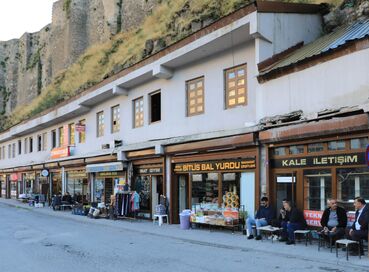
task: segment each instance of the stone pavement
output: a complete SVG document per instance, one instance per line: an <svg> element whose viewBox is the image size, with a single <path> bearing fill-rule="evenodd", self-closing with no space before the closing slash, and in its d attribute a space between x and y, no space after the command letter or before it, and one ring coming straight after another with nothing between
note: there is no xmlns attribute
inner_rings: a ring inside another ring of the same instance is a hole
<svg viewBox="0 0 369 272"><path fill-rule="evenodd" d="M50 207L39 208L29 207L28 205L15 200L0 198L0 205L6 205L12 208L26 209L33 212L47 216L52 216L69 220L77 221L83 224L96 224L147 235L152 235L158 237L164 237L193 244L218 248L227 249L233 249L244 251L264 252L283 257L321 263L321 265L337 265L337 268L343 269L348 272L351 269L361 269L364 271L369 271L369 259L364 255L360 260L358 256L350 256L349 261L345 260L345 252L339 251L339 258L336 258L335 252L331 253L329 249L323 248L318 253L318 247L316 242L306 247L303 242L293 245L288 246L283 243L277 242L272 243L270 240L259 241L251 240L247 240L245 235L238 233L232 234L231 231L211 231L204 229L199 229L181 230L178 225L168 225L164 224L160 228L157 224L153 225L151 221L141 220L136 221L120 220L93 219L83 216L74 215L69 211L53 211Z"/></svg>

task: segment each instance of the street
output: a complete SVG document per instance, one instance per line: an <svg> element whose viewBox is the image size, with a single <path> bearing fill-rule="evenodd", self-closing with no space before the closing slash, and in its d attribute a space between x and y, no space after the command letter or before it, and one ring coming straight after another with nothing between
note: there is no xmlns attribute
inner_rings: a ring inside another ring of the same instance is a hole
<svg viewBox="0 0 369 272"><path fill-rule="evenodd" d="M0 254L0 271L7 272L27 270L33 271L151 271L291 271L319 271L363 271L362 269L346 268L342 266L325 264L302 258L292 258L287 255L266 253L258 251L234 249L203 243L198 243L146 233L124 230L117 228L95 224L94 220L82 222L41 214L24 208L16 208L0 204L0 241L1 245Z"/></svg>

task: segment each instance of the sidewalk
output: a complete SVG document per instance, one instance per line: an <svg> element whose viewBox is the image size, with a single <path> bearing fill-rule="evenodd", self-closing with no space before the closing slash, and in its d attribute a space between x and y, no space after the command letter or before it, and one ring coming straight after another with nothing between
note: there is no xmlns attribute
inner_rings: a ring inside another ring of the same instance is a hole
<svg viewBox="0 0 369 272"><path fill-rule="evenodd" d="M73 215L70 211L53 211L50 207L39 208L29 207L28 205L15 200L0 198L0 205L6 205L13 208L21 208L40 214L47 216L52 216L67 220L70 220L84 224L94 224L139 233L164 237L189 243L212 247L222 248L234 250L264 252L272 254L274 256L286 256L292 258L321 263L323 267L325 264L336 265L347 272L351 268L361 269L364 271L369 271L369 260L367 256L362 256L362 260L357 256L350 256L346 262L345 253L339 250L339 258L336 258L335 249L331 254L329 249L323 248L318 253L318 247L316 243L307 246L303 243L288 246L283 243L278 242L264 241L247 240L245 235L238 233L232 234L231 231L211 231L204 229L181 230L178 225L167 225L165 224L160 227L157 225L153 225L151 221L140 220L135 222L124 220L91 219L84 216Z"/></svg>

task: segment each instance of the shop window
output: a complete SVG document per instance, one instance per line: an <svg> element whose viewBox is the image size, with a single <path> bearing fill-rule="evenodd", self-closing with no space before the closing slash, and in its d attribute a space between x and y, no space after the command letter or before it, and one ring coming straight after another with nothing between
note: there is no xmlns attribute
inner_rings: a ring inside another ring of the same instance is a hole
<svg viewBox="0 0 369 272"><path fill-rule="evenodd" d="M316 210L320 211L325 209L327 200L332 196L332 179L330 170L305 170L304 173L304 208L308 210Z"/></svg>
<svg viewBox="0 0 369 272"><path fill-rule="evenodd" d="M56 130L52 130L51 133L51 138L52 148L56 148L57 145L56 140L57 136L56 138Z"/></svg>
<svg viewBox="0 0 369 272"><path fill-rule="evenodd" d="M118 105L111 108L111 123L112 121L111 128L111 132L114 133L119 132L120 128L120 106Z"/></svg>
<svg viewBox="0 0 369 272"><path fill-rule="evenodd" d="M218 204L218 173L210 173L206 174L193 174L192 177L192 204L203 203L214 203Z"/></svg>
<svg viewBox="0 0 369 272"><path fill-rule="evenodd" d="M328 142L328 150L330 151L345 150L346 146L346 142L343 140L339 141L332 141Z"/></svg>
<svg viewBox="0 0 369 272"><path fill-rule="evenodd" d="M29 153L32 153L33 151L33 137L30 137L29 140Z"/></svg>
<svg viewBox="0 0 369 272"><path fill-rule="evenodd" d="M225 71L226 104L226 108L230 108L241 105L247 105L247 88L246 69L247 69L246 65L242 65L237 67L232 68Z"/></svg>
<svg viewBox="0 0 369 272"><path fill-rule="evenodd" d="M337 169L337 196L338 200L342 206L349 210L353 211L354 209L353 204L354 198L360 196L369 201L369 168L351 168L349 169Z"/></svg>
<svg viewBox="0 0 369 272"><path fill-rule="evenodd" d="M37 135L37 150L38 152L42 150L42 136L41 135Z"/></svg>
<svg viewBox="0 0 369 272"><path fill-rule="evenodd" d="M134 128L142 127L144 124L144 104L143 97L142 97L133 101L133 109L134 115L133 113L134 119Z"/></svg>
<svg viewBox="0 0 369 272"><path fill-rule="evenodd" d="M300 154L304 153L304 145L293 145L295 146L290 146L289 149L289 154L293 155Z"/></svg>
<svg viewBox="0 0 369 272"><path fill-rule="evenodd" d="M18 155L21 155L22 151L22 141L20 140L18 140ZM1 154L0 156L1 158Z"/></svg>
<svg viewBox="0 0 369 272"><path fill-rule="evenodd" d="M96 116L97 126L97 137L101 137L104 136L104 112L102 111L100 112L98 112Z"/></svg>
<svg viewBox="0 0 369 272"><path fill-rule="evenodd" d="M58 129L59 137L59 142L58 144L60 144L57 146L61 147L63 146L64 140L64 132L63 127L59 127Z"/></svg>
<svg viewBox="0 0 369 272"><path fill-rule="evenodd" d="M196 79L186 82L187 100L187 116L191 116L199 114L204 113L204 78L202 77L197 79Z"/></svg>
<svg viewBox="0 0 369 272"><path fill-rule="evenodd" d="M9 143L8 148L8 159L12 158L11 157L11 146Z"/></svg>
<svg viewBox="0 0 369 272"><path fill-rule="evenodd" d="M240 195L240 185L241 173L224 173L226 174L222 174L222 204L226 207L238 208L240 205L239 199ZM231 197L227 197L227 193L232 193Z"/></svg>
<svg viewBox="0 0 369 272"><path fill-rule="evenodd" d="M68 125L69 129L68 128L69 133L68 138L69 141L68 141L70 145L75 145L75 125L76 124L72 123Z"/></svg>
<svg viewBox="0 0 369 272"><path fill-rule="evenodd" d="M365 149L367 147L368 143L368 138L359 138L355 139L351 139L350 142L351 149Z"/></svg>
<svg viewBox="0 0 369 272"><path fill-rule="evenodd" d="M286 155L286 147L276 147L278 148L274 148L274 155L277 156L282 156Z"/></svg>
<svg viewBox="0 0 369 272"><path fill-rule="evenodd" d="M150 123L161 121L161 93L162 92L158 91L154 93L149 95L150 99Z"/></svg>
<svg viewBox="0 0 369 272"><path fill-rule="evenodd" d="M5 159L5 146L3 146L2 151L2 155L3 153L2 158Z"/></svg>
<svg viewBox="0 0 369 272"><path fill-rule="evenodd" d="M42 134L42 151L46 151L47 149L47 132L46 132Z"/></svg>
<svg viewBox="0 0 369 272"><path fill-rule="evenodd" d="M86 137L85 129L86 131L85 123L86 125L86 120L80 120L79 123L80 126L81 124L81 130L83 130L79 132L79 143L85 143Z"/></svg>
<svg viewBox="0 0 369 272"><path fill-rule="evenodd" d="M151 196L150 181L150 177L148 176L138 176L135 180L135 182L134 187L136 191L140 196L140 213L144 216L145 213L150 213L151 209ZM150 217L150 216L151 215L147 216Z"/></svg>
<svg viewBox="0 0 369 272"><path fill-rule="evenodd" d="M316 143L312 144L308 144L308 153L311 153L320 152L324 150L324 146L323 143Z"/></svg>

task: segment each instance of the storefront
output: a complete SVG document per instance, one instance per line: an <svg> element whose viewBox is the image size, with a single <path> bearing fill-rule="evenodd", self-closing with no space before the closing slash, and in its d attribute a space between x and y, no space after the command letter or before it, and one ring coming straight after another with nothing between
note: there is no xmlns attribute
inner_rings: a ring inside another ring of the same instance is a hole
<svg viewBox="0 0 369 272"><path fill-rule="evenodd" d="M269 192L277 206L281 206L282 200L286 198L295 202L298 207L307 211L321 211L325 209L327 199L332 197L337 199L339 204L348 210L354 211L353 203L355 197L360 196L369 201L369 170L366 164L365 157L365 152L368 141L368 134L358 134L354 136L343 135L330 138L315 140L307 140L299 142L295 142L269 145L270 169Z"/></svg>
<svg viewBox="0 0 369 272"><path fill-rule="evenodd" d="M217 213L223 215L226 210L240 212L246 211L250 215L254 214L255 209L259 196L260 187L258 179L258 153L256 147L245 149L239 149L232 151L214 152L210 152L188 156L174 156L171 160L173 172L171 199L173 223L178 223L178 214L183 210L188 209L205 211L211 214Z"/></svg>
<svg viewBox="0 0 369 272"><path fill-rule="evenodd" d="M19 182L18 185L18 189L21 194L34 194L39 193L39 184L38 180L36 183L36 173L34 172L25 172L27 173L22 173L22 178Z"/></svg>
<svg viewBox="0 0 369 272"><path fill-rule="evenodd" d="M90 175L89 179L93 182L91 183L92 191L92 202L104 203L109 204L111 199L111 195L113 195L115 190L120 186L124 186L126 183L126 173L122 162L112 162L108 163L102 163L96 164L86 165L86 172Z"/></svg>
<svg viewBox="0 0 369 272"><path fill-rule="evenodd" d="M0 197L2 198L6 198L6 176L5 174L1 174L0 177Z"/></svg>
<svg viewBox="0 0 369 272"><path fill-rule="evenodd" d="M85 168L80 168L76 169L72 169L74 170L69 169L65 171L66 173L66 192L67 192L72 196L74 200L80 203L88 203L88 200L90 196L89 183L88 184L87 174Z"/></svg>
<svg viewBox="0 0 369 272"><path fill-rule="evenodd" d="M10 187L10 198L17 199L18 197L18 181L21 180L21 175L16 173L12 173L11 175L10 173L10 177L9 181L11 181L8 183Z"/></svg>
<svg viewBox="0 0 369 272"><path fill-rule="evenodd" d="M151 158L153 159L138 160L132 162L133 166L133 177L131 181L131 190L137 192L140 196L140 210L138 216L145 218L150 219L152 218L155 211L155 207L159 204L161 196L165 196L166 188L164 176L164 158Z"/></svg>

